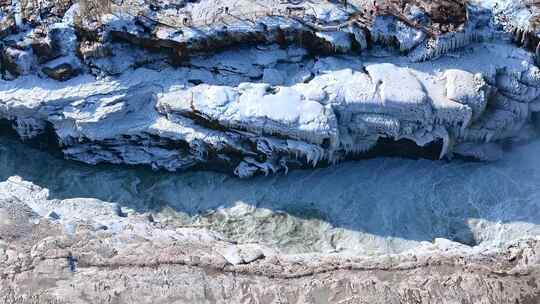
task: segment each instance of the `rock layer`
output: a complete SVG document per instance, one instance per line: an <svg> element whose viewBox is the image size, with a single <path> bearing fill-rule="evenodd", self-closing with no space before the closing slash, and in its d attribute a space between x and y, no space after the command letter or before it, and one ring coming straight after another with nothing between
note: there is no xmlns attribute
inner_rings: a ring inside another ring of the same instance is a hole
<svg viewBox="0 0 540 304"><path fill-rule="evenodd" d="M495 249L465 246L443 239L437 239L432 243L426 243L412 251L389 255L366 256L335 254L312 254L288 255L266 246L251 244L236 244L220 239L218 235L201 228L191 227L176 228L155 221L152 217L94 199L50 199L48 190L14 176L0 184L0 298L3 303L84 303L90 302L117 303L242 303L273 303L280 300L289 303L422 303L445 302L474 303L536 303L540 296L538 287L540 251L538 238L505 243Z"/></svg>
<svg viewBox="0 0 540 304"><path fill-rule="evenodd" d="M512 45L509 36L488 22L490 10L469 7L468 20L452 31L433 38L423 25L431 14L422 12L426 7L408 3L402 13L391 15L385 9L368 24L351 7L323 2L315 4L311 13L302 5L294 9L303 14L291 13L291 5L275 4L257 15L256 5L242 2L233 8L201 1L172 9L166 5L151 8L130 3L101 7L100 17L88 19L89 2L74 5L31 26L19 25L20 33L4 39L3 59L4 79L0 83L0 115L13 125L23 139L38 137L46 131L53 133L66 157L90 163L143 164L174 171L190 168L219 168L243 177L338 161L368 153L384 141L411 141L420 147L440 143L439 157L450 157L455 154L485 160L495 159L500 155L501 143L534 137L532 116L538 109L539 72L533 55ZM212 24L197 15L204 10L214 13ZM467 45L466 49L447 57L442 54ZM395 41L400 54L391 51ZM30 22L32 14L26 13L24 21ZM429 62L413 62L441 56Z"/></svg>

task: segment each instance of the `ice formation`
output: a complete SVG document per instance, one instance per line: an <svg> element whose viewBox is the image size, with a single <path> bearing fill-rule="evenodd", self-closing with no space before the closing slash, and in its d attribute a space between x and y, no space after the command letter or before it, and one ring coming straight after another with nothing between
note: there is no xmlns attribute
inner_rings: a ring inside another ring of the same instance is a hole
<svg viewBox="0 0 540 304"><path fill-rule="evenodd" d="M539 112L540 81L536 55L512 43L515 22L525 22L514 1L471 3L466 7L467 21L435 36L428 29L430 15L411 3L404 8L407 16L382 14L367 24L350 7L321 1L307 7L261 2L256 4L241 1L233 8L217 5L210 1L200 1L173 8L166 5L150 8L129 2L107 10L96 20L81 18L88 7L66 3L63 18L51 17L36 27L7 22L2 52L3 79L0 83L0 116L9 122L23 139L33 139L46 133L54 135L66 157L89 163L143 164L174 171L190 168L219 168L243 177L287 171L291 168L331 163L379 150L404 148L388 148L382 142L412 142L419 147L437 144L439 158L460 155L487 160L498 158L503 142L524 140L534 135L534 113ZM17 15L21 9L28 20L35 16L16 4L4 13Z"/></svg>
<svg viewBox="0 0 540 304"><path fill-rule="evenodd" d="M540 302L539 173L534 155L540 150L538 142L517 146L538 136L540 114L540 70L539 5L531 1L493 0L376 0L321 1L278 0L122 0L2 0L0 8L0 302L5 303L297 303L536 303ZM344 162L367 157L378 157L360 162ZM387 158L395 155L426 159ZM107 162L118 166L91 166Z"/></svg>
<svg viewBox="0 0 540 304"><path fill-rule="evenodd" d="M501 161L492 163L455 161L447 164L439 161L380 158L313 170L296 170L287 175L240 180L226 174L206 172L167 173L113 166L90 166L57 158L45 151L22 144L16 138L1 136L0 148L0 302L8 304L63 302L80 304L91 302L146 303L195 302L241 303L246 299L263 302L285 295L294 303L319 303L365 299L382 304L389 299L397 303L428 303L439 302L513 304L537 298L540 255L538 185L540 172L535 154L540 150L539 141L505 154Z"/></svg>

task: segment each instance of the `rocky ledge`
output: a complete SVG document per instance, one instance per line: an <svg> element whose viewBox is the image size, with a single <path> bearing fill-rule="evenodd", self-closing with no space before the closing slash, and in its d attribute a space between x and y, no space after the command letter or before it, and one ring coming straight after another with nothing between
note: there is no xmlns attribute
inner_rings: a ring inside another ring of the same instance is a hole
<svg viewBox="0 0 540 304"><path fill-rule="evenodd" d="M534 9L513 1L440 2L420 1L348 1L341 3L322 1L238 1L232 6L216 1L162 1L151 5L133 1L31 2L14 0L2 5L1 44L0 116L25 140L43 137L53 138L66 157L88 163L140 164L173 171L191 168L207 168L225 170L241 177L265 174L366 156L395 155L450 158L455 155L483 160L497 159L506 145L536 137L536 114L540 109L540 71L537 65ZM530 13L524 20L523 9Z"/></svg>
<svg viewBox="0 0 540 304"><path fill-rule="evenodd" d="M149 214L141 214L114 204L92 199L50 199L48 190L14 176L0 184L0 300L5 304L38 303L289 303L507 303L538 303L540 296L538 287L540 272L540 239L535 238L512 241L495 247L477 246L471 247L443 239L427 242L416 248L402 253L368 256L337 253L285 254L274 248L256 244L237 244L223 239L217 234L200 227L176 227L157 221Z"/></svg>

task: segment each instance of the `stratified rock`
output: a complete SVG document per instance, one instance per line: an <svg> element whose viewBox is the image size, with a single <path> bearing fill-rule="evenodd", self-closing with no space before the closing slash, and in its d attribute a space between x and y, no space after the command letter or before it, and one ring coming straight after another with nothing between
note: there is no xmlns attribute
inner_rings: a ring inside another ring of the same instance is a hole
<svg viewBox="0 0 540 304"><path fill-rule="evenodd" d="M81 43L79 48L79 52L83 60L87 62L91 59L97 59L107 57L112 55L112 52L110 48L102 43L98 42L84 41L86 42Z"/></svg>
<svg viewBox="0 0 540 304"><path fill-rule="evenodd" d="M5 69L13 75L18 76L23 75L27 75L34 72L36 64L36 60L34 55L31 49L29 50L21 49L14 47L7 47L3 49L2 57L2 61Z"/></svg>
<svg viewBox="0 0 540 304"><path fill-rule="evenodd" d="M31 43L32 50L37 57L39 63L45 63L62 55L57 45L52 41L50 36L48 36L48 33L41 31L37 31L34 33L34 37Z"/></svg>
<svg viewBox="0 0 540 304"><path fill-rule="evenodd" d="M540 110L540 75L534 56L508 41L509 35L491 13L500 11L486 3L481 6L466 6L448 3L433 5L423 1L402 6L371 7L372 3L363 3L365 11L337 3L319 2L310 7L305 4L274 3L260 12L253 13L253 1L241 1L228 9L205 0L195 3L146 5L137 2L73 4L59 16L46 15L46 23L12 38L3 51L5 79L22 76L14 80L0 82L0 117L9 120L21 137L31 139L48 132L56 137L66 157L89 163L144 164L156 169L219 168L243 177L287 171L292 168L329 164L361 155L418 153L433 158L450 157L454 154L488 160L498 157L503 143L522 141L533 136L535 113ZM503 12L510 18L515 18L509 5Z"/></svg>
<svg viewBox="0 0 540 304"><path fill-rule="evenodd" d="M178 228L150 223L144 216L130 215L122 218L116 214L114 204L92 199L50 200L48 190L15 176L0 184L0 288L0 302L8 304L43 303L68 303L106 302L114 298L116 303L170 303L174 301L188 302L241 303L246 300L265 303L280 298L296 303L313 303L328 302L357 303L364 300L370 303L418 303L451 302L469 304L481 303L496 304L536 303L540 296L538 281L540 273L540 240L533 238L505 243L493 248L471 247L438 237L432 242L424 242L413 250L397 254L378 255L306 254L287 254L261 245L249 244L232 244L203 229ZM61 217L47 218L54 210L61 213ZM110 227L107 231L96 227Z"/></svg>
<svg viewBox="0 0 540 304"><path fill-rule="evenodd" d="M13 16L11 15L7 15L0 12L0 39L2 39L11 34L15 31L15 20Z"/></svg>

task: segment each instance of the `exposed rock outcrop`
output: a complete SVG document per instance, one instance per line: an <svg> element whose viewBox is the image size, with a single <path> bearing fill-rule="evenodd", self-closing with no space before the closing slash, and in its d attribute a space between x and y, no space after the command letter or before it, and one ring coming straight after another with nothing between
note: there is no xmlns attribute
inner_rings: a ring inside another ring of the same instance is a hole
<svg viewBox="0 0 540 304"><path fill-rule="evenodd" d="M204 229L188 227L176 229L116 205L92 199L49 200L49 191L15 176L0 184L0 299L5 304L38 303L84 303L88 302L145 303L168 303L175 301L186 303L232 303L251 302L270 303L284 298L290 303L360 303L365 300L374 303L431 303L435 302L484 303L536 303L540 296L538 281L540 273L540 244L538 239L523 240L503 244L496 249L464 246L447 240L437 239L414 250L400 254L369 256L349 256L338 254L313 254L289 255L262 245L231 243Z"/></svg>
<svg viewBox="0 0 540 304"><path fill-rule="evenodd" d="M103 7L87 1L62 10L60 16L50 13L45 26L20 28L21 34L7 37L3 52L4 80L0 82L0 115L11 122L23 139L34 138L47 130L54 132L66 157L90 163L144 164L169 170L178 170L196 167L223 169L242 177L287 170L291 168L334 162L368 153L385 141L413 141L418 147L440 145L437 157L450 157L455 154L487 160L497 158L502 148L501 143L534 137L532 116L538 109L540 74L534 55L512 45L509 34L490 21L492 9L474 5L436 8L412 2L400 8L388 6L370 8L368 3L356 3L372 10L370 17L354 6L321 2L308 9L307 5L271 4L240 1L234 8L208 1L185 3L173 8L169 2L147 6L124 1L120 6L112 2ZM446 19L436 10L461 10L466 12L447 14L448 26L442 26ZM90 19L88 12L101 11ZM24 22L36 19L26 15Z"/></svg>

